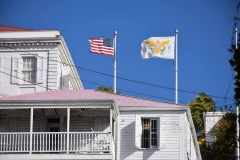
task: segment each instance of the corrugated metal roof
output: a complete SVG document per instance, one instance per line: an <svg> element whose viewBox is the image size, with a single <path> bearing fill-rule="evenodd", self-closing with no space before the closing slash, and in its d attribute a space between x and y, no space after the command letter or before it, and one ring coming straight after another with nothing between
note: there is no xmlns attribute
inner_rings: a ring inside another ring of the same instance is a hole
<svg viewBox="0 0 240 160"><path fill-rule="evenodd" d="M99 100L114 99L119 107L187 107L186 105L174 104L175 103L163 102L159 101L140 98L119 94L115 94L101 91L91 90L53 90L55 91L50 91L40 92L25 94L11 96L5 97L0 98L0 104L2 100L7 100L11 101L16 100L65 100Z"/></svg>

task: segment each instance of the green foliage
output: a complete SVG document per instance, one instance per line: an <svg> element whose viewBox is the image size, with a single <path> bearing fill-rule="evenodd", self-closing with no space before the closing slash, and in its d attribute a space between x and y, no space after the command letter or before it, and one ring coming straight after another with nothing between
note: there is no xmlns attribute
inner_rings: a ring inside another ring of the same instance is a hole
<svg viewBox="0 0 240 160"><path fill-rule="evenodd" d="M235 139L236 131L236 113L231 111L229 112L227 112L219 122L215 125L214 130L212 133L212 137L213 135L216 139L216 140L211 146L211 150L212 152L216 152L218 154L215 154L215 159L220 159L224 154L235 155L236 145L236 137ZM234 158L236 157L228 157L228 159Z"/></svg>
<svg viewBox="0 0 240 160"><path fill-rule="evenodd" d="M110 88L103 86L101 86L97 88L97 90L106 91L104 92L109 92L113 93L114 92L113 88L109 87ZM120 94L119 90L118 92L117 90L116 94Z"/></svg>
<svg viewBox="0 0 240 160"><path fill-rule="evenodd" d="M240 45L238 42L238 47L236 50L236 45L232 45L232 48L229 50L233 51L233 55L232 59L229 60L229 62L236 74L235 78L234 76L235 82L235 90L234 88L235 93L234 98L236 102L236 105L239 105L240 99L240 47L239 49Z"/></svg>
<svg viewBox="0 0 240 160"><path fill-rule="evenodd" d="M204 134L203 129L204 131L204 127L203 114L205 112L211 112L215 111L215 101L213 99L203 92L201 93L189 103L189 105L191 112L196 132L200 134L200 135Z"/></svg>

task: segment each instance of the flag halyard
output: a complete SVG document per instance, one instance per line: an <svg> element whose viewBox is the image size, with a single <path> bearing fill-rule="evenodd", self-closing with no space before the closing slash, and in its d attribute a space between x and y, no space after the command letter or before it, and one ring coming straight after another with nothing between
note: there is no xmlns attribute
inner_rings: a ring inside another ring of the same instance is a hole
<svg viewBox="0 0 240 160"><path fill-rule="evenodd" d="M113 56L114 54L114 44L113 46L114 39L112 38L89 38L90 46L90 51L91 53L102 54Z"/></svg>

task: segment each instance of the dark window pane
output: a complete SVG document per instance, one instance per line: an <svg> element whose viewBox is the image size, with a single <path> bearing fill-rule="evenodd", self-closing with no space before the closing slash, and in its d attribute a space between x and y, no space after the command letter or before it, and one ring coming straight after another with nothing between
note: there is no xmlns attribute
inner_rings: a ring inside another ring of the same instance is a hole
<svg viewBox="0 0 240 160"><path fill-rule="evenodd" d="M48 123L60 123L60 119L48 119Z"/></svg>
<svg viewBox="0 0 240 160"><path fill-rule="evenodd" d="M151 132L157 132L157 129L151 129Z"/></svg>

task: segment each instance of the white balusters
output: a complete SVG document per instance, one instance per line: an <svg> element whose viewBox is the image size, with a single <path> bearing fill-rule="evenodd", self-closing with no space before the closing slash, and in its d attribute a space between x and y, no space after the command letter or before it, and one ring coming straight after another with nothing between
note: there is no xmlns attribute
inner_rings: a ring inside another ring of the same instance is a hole
<svg viewBox="0 0 240 160"><path fill-rule="evenodd" d="M16 132L12 133L0 133L0 153L9 152L30 152L30 145L32 145L32 153L40 152L44 153L55 152L66 152L67 132L33 132L32 138L32 144L30 144L30 132ZM112 138L109 133L95 132L69 132L69 148L70 152L75 152L79 153L82 152L86 153L93 152L109 152L114 146L111 147L110 145L114 145Z"/></svg>

